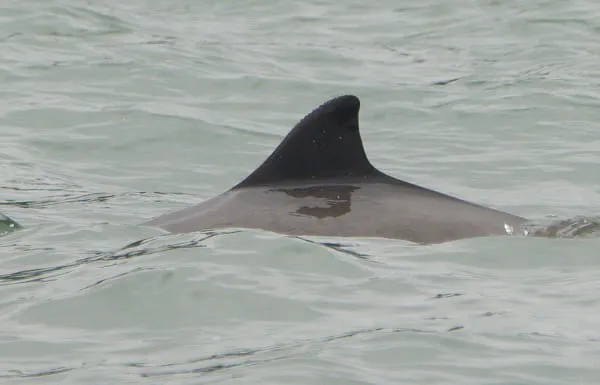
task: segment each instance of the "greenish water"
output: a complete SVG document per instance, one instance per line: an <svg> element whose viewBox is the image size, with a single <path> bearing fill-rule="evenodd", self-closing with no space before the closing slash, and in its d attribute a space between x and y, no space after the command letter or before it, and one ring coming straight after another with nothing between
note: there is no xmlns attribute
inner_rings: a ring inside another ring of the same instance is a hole
<svg viewBox="0 0 600 385"><path fill-rule="evenodd" d="M600 4L593 1L400 1L359 2L133 1L7 0L0 7L0 210L25 228L0 238L0 378L2 383L131 384L237 383L242 384L597 384L600 380L598 323L600 278L600 239L482 238L432 246L417 246L400 241L310 238L314 242L257 231L233 232L216 236L200 234L170 235L138 224L163 213L195 204L227 189L254 170L301 117L332 96L351 93L362 98L361 130L370 159L382 171L409 181L530 218L597 217L600 204L600 68Z"/></svg>

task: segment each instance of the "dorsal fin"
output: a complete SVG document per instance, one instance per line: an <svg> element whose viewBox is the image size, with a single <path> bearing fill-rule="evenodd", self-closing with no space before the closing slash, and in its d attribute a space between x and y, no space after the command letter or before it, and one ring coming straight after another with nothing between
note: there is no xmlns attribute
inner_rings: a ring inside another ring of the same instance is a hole
<svg viewBox="0 0 600 385"><path fill-rule="evenodd" d="M250 175L233 188L238 188L284 181L331 178L348 176L359 177L364 177L377 172L367 159L359 132L358 116L360 101L355 95L345 95L330 100L319 107L309 114L297 124L268 158Z"/></svg>

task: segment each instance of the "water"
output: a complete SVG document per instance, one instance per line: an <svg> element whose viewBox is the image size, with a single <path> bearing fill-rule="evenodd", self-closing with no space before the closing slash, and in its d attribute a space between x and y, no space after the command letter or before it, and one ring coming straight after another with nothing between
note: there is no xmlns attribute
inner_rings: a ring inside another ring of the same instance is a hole
<svg viewBox="0 0 600 385"><path fill-rule="evenodd" d="M0 375L2 383L137 384L259 383L344 384L532 384L599 383L599 239L485 238L428 246L372 239L301 239L254 231L207 234L171 235L137 225L151 217L201 201L231 187L261 163L296 121L329 97L350 92L362 99L361 126L367 152L375 165L391 175L529 218L597 217L600 204L599 68L600 5L593 1L499 1L343 2L141 1L3 1L0 14L0 168L0 210L25 228L0 238Z"/></svg>

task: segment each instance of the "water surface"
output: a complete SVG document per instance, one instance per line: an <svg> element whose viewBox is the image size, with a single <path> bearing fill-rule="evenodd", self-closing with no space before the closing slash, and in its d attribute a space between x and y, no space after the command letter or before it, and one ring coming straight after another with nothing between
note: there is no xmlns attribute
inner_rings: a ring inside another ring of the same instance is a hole
<svg viewBox="0 0 600 385"><path fill-rule="evenodd" d="M4 1L0 13L0 211L25 227L0 239L0 376L5 383L122 383L447 384L596 384L600 380L598 319L600 282L599 239L483 238L430 246L371 239L300 239L256 231L174 235L138 225L154 216L200 202L231 187L259 165L299 118L330 97L352 92L362 98L361 130L370 159L384 173L529 218L568 218L597 215L600 206L599 5L593 1L412 1L347 2L143 1Z"/></svg>

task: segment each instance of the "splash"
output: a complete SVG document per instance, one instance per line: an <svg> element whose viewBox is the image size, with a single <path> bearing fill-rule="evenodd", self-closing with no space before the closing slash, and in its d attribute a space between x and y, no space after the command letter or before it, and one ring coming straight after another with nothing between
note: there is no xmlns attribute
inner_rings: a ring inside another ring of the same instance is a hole
<svg viewBox="0 0 600 385"><path fill-rule="evenodd" d="M596 238L600 237L600 217L592 217L579 216L571 218L549 221L532 222L522 226L526 236L544 237L551 238Z"/></svg>
<svg viewBox="0 0 600 385"><path fill-rule="evenodd" d="M8 234L18 230L22 228L22 226L20 225L15 221L5 215L1 213L0 214L0 237Z"/></svg>

